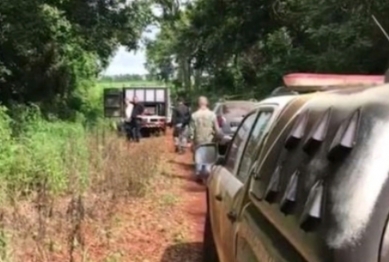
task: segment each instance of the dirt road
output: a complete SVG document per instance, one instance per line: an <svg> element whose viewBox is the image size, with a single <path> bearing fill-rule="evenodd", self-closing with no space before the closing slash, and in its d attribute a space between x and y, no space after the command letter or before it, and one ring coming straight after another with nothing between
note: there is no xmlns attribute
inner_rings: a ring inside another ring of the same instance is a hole
<svg viewBox="0 0 389 262"><path fill-rule="evenodd" d="M171 133L164 137L156 138L156 142L164 144L164 169L160 177L152 186L152 192L142 200L134 204L130 210L124 206L117 208L118 225L111 229L117 237L110 246L105 245L100 247L103 253L91 261L150 262L201 262L203 225L206 206L204 186L197 184L193 179L192 155L188 152L184 155L175 155Z"/></svg>
<svg viewBox="0 0 389 262"><path fill-rule="evenodd" d="M192 155L188 152L184 155L178 155L173 152L173 144L170 136L168 136L164 139L167 146L169 163L171 164L172 172L170 178L181 181L178 185L178 193L181 199L180 204L175 211L181 213L182 218L186 221L187 227L186 235L184 239L178 243L168 246L165 250L161 262L176 261L181 261L194 262L201 261L202 242L204 222L204 218L206 207L204 186L200 185L193 180L193 176Z"/></svg>

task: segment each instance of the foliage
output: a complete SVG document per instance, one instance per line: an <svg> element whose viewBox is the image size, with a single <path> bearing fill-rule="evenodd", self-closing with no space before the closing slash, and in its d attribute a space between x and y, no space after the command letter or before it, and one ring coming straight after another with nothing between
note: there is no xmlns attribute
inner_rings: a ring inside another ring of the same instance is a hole
<svg viewBox="0 0 389 262"><path fill-rule="evenodd" d="M90 106L84 104L85 98L89 93L89 89L93 88L98 73L106 67L112 54L121 43L131 50L137 48L137 44L143 30L150 21L150 10L148 1L110 1L90 0L86 1L72 0L63 1L49 0L26 1L20 0L13 1L5 0L0 2L0 102L6 105L35 103L41 108L43 113L53 113L62 118L76 118L76 112L82 111Z"/></svg>
<svg viewBox="0 0 389 262"><path fill-rule="evenodd" d="M104 173L109 172L109 177L120 176L126 177L136 170L135 165L146 165L154 168L148 159L154 155L142 153L137 161L127 161L128 154L123 146L124 139L113 138L109 128L109 123L101 122L91 128L86 127L80 122L48 121L43 119L38 110L31 110L21 109L25 114L18 119L19 123L14 123L4 108L0 109L0 202L23 196L28 196L45 188L48 194L55 195L66 193L70 190L76 190L76 192L82 192L91 185L96 175L104 178ZM143 172L148 172L148 168L142 167ZM137 180L130 183L142 183ZM141 176L146 179L147 174ZM136 190L142 190L139 186Z"/></svg>
<svg viewBox="0 0 389 262"><path fill-rule="evenodd" d="M102 76L100 80L98 81L103 82L125 82L134 81L138 82L147 81L151 81L155 80L152 75L148 74L144 75L134 74L126 74L122 75L106 76Z"/></svg>
<svg viewBox="0 0 389 262"><path fill-rule="evenodd" d="M146 197L146 193L160 192L161 188L156 185L156 181L167 180L161 176L162 158L166 150L160 138L151 138L134 147L129 147L125 140L113 133L104 121L97 124L92 128L87 128L80 122L50 121L43 119L38 109L30 109L20 106L14 110L20 112L17 124L2 107L0 111L0 261L76 261L86 255L99 256L109 256L115 236L110 234L118 223L117 219L119 215L128 215L124 221L131 222L123 225L127 230L129 226L137 227L133 223L136 218L144 223L144 215L136 215L148 210L143 203L159 203ZM107 249L102 253L85 247L96 245L97 242L100 250ZM88 259L87 261L103 261L102 257ZM134 213L127 213L135 208L139 210ZM118 243L123 243L122 237ZM127 253L133 256L133 251Z"/></svg>
<svg viewBox="0 0 389 262"><path fill-rule="evenodd" d="M285 73L296 72L350 73L383 74L388 64L389 44L373 21L371 15L376 15L385 28L389 28L389 22L383 19L389 12L389 2L381 0L372 2L360 1L324 1L302 0L261 1L215 0L197 0L185 6L173 0L155 1L164 11L159 20L161 30L155 41L148 44L148 64L153 66L151 72L170 72L162 76L175 83L185 92L214 94L218 93L260 98L268 94L273 89L282 84L281 78ZM190 83L176 76L184 69L185 63L178 63L184 59L190 67L188 77L195 80ZM169 67L174 63L178 64L172 73ZM174 16L171 10L175 10Z"/></svg>

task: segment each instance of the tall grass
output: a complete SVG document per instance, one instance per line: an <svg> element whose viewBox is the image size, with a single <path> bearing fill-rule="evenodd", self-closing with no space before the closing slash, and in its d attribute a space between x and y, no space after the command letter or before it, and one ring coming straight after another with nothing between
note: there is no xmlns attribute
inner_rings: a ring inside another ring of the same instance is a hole
<svg viewBox="0 0 389 262"><path fill-rule="evenodd" d="M79 123L70 123L58 121L52 122L48 122L44 120L36 113L32 115L22 123L13 124L11 120L6 113L3 107L0 112L0 125L1 129L0 134L1 139L0 162L0 201L3 202L9 199L26 195L37 189L44 183L47 187L50 193L57 194L65 192L68 187L69 181L69 174L76 171L79 178L85 184L87 177L87 173L88 153L86 145L87 136L85 128ZM17 135L13 136L12 126L23 126L23 130L17 132ZM71 149L77 146L77 150Z"/></svg>
<svg viewBox="0 0 389 262"><path fill-rule="evenodd" d="M69 247L66 250L66 261L74 261L74 254L77 248L83 248L82 225L88 217L92 219L96 210L109 212L118 198L127 198L142 197L147 191L149 183L158 172L164 145L157 144L151 139L131 148L114 133L110 131L108 125L103 121L97 121L93 127L87 126L82 122L49 121L42 118L38 110L22 110L18 117L11 118L4 107L0 107L0 261L10 261L9 249L16 252L13 256L18 261L27 261L25 255L15 251L27 251L32 245L38 250L33 252L36 261L65 261L56 259L54 254L59 252L52 249L53 242L58 242ZM47 242L51 243L48 247Z"/></svg>

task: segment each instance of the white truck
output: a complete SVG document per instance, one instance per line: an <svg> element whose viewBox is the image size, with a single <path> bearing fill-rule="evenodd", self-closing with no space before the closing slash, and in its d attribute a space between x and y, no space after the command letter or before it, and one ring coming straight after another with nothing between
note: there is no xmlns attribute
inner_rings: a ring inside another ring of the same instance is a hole
<svg viewBox="0 0 389 262"><path fill-rule="evenodd" d="M134 87L112 88L108 88L104 89L104 113L105 117L116 118L123 122L124 120L125 102L127 98L131 100L135 96L138 98L139 102L143 104L145 111L141 118L142 118L141 131L143 133L145 132L149 134L155 133L156 134L165 133L168 125L170 124L171 118L171 101L169 88L162 86L157 86L155 87Z"/></svg>

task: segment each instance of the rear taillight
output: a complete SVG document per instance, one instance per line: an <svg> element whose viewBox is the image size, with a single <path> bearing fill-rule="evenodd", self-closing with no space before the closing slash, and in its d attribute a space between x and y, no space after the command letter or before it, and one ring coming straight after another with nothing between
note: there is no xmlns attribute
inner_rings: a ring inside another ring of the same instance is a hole
<svg viewBox="0 0 389 262"><path fill-rule="evenodd" d="M225 124L226 121L225 118L221 116L217 116L217 122L220 128L221 127Z"/></svg>

